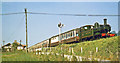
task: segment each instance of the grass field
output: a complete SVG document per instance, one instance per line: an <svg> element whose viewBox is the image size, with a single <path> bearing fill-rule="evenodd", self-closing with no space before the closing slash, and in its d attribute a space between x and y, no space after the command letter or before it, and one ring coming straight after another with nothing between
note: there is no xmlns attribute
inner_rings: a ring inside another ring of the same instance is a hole
<svg viewBox="0 0 120 63"><path fill-rule="evenodd" d="M66 60L67 62L67 59L66 58L62 59L62 56L56 55L51 55L53 54L47 55L42 55L44 54L40 55L36 55L33 53L27 53L23 51L18 51L14 52L3 52L2 55L2 61L61 61Z"/></svg>
<svg viewBox="0 0 120 63"><path fill-rule="evenodd" d="M79 43L69 44L65 44L54 47L52 47L51 51L55 53L61 53L62 55L64 49L64 54L69 55L73 55L70 51L69 53L69 48L72 47L73 47L74 55L76 55L88 58L90 57L90 50L93 58L98 58L102 60L102 59L105 60L118 61L118 57L117 59L118 55L118 36L114 37L108 38L104 38L92 41L87 41ZM47 55L36 55L33 53L29 53L25 54L27 53L23 51L18 51L14 52L3 52L2 55L2 61L64 61L62 60L67 61L69 60L66 58L63 59L63 57L59 55L51 55L53 54ZM96 47L98 47L98 52L96 52ZM82 54L81 51L81 46L83 50L82 49ZM42 50L45 52L45 49ZM50 50L47 50L48 53ZM61 49L62 46L62 51Z"/></svg>
<svg viewBox="0 0 120 63"><path fill-rule="evenodd" d="M3 52L2 55L2 61L37 61L38 60L36 56L30 53L26 54L25 52L21 51L17 51L15 52Z"/></svg>

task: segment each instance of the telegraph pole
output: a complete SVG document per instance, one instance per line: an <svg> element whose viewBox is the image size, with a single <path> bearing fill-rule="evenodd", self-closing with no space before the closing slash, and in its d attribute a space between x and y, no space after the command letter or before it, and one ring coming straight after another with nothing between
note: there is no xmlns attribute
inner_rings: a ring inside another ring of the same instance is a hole
<svg viewBox="0 0 120 63"><path fill-rule="evenodd" d="M26 23L26 51L28 54L28 42L27 31L27 9L25 7L25 11Z"/></svg>

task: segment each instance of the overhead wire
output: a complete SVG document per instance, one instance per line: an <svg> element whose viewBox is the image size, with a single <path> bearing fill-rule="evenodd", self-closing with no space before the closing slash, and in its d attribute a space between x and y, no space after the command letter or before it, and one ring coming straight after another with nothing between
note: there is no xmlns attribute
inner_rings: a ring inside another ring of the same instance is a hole
<svg viewBox="0 0 120 63"><path fill-rule="evenodd" d="M0 14L1 15L10 15L19 14L23 14L25 12L19 12L15 13L10 13Z"/></svg>
<svg viewBox="0 0 120 63"><path fill-rule="evenodd" d="M32 12L28 12L26 13L32 14L36 14L49 15L57 15L70 16L86 16L88 15L82 14L63 14L51 13L40 13Z"/></svg>
<svg viewBox="0 0 120 63"><path fill-rule="evenodd" d="M69 16L120 16L120 15L104 15L100 14L102 15L99 14L95 14L97 15L93 14L87 14L89 15L85 14L63 14L51 13L44 13L32 12L27 12L29 14L35 14L48 15L56 15ZM9 15L20 14L24 14L26 12L18 12L16 13L10 13L0 14L1 15Z"/></svg>
<svg viewBox="0 0 120 63"><path fill-rule="evenodd" d="M32 14L36 14L49 15L57 15L70 16L120 16L120 15L111 15L113 14L109 15L111 14L105 15L103 15L101 14L102 15L98 14L94 15L96 14L87 14L89 15L83 14L62 14L50 13L40 13L32 12L28 12L26 13Z"/></svg>
<svg viewBox="0 0 120 63"><path fill-rule="evenodd" d="M90 16L120 16L120 15L87 15Z"/></svg>

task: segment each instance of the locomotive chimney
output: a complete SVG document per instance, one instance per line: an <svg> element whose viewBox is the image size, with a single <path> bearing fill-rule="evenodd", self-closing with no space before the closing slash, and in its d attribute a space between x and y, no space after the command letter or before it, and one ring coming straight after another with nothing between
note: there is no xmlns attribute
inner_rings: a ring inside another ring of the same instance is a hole
<svg viewBox="0 0 120 63"><path fill-rule="evenodd" d="M107 20L108 19L104 18L104 25L107 25Z"/></svg>

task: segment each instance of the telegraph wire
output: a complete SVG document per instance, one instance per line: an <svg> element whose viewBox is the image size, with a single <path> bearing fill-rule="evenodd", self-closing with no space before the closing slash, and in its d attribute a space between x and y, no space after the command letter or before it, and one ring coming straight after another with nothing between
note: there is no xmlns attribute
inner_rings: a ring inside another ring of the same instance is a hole
<svg viewBox="0 0 120 63"><path fill-rule="evenodd" d="M86 16L88 15L82 14L62 14L50 13L40 13L30 12L26 12L29 14L36 14L49 15L58 15L71 16ZM10 13L0 14L1 15L9 15L20 14L24 14L24 12L20 12L16 13Z"/></svg>
<svg viewBox="0 0 120 63"><path fill-rule="evenodd" d="M86 16L88 15L82 14L62 14L50 13L38 13L32 12L28 12L26 13L33 14L37 14L50 15L58 15L71 16Z"/></svg>
<svg viewBox="0 0 120 63"><path fill-rule="evenodd" d="M90 16L120 16L120 15L87 15Z"/></svg>
<svg viewBox="0 0 120 63"><path fill-rule="evenodd" d="M10 15L19 14L23 14L25 12L19 12L15 13L10 13L0 14L1 15Z"/></svg>
<svg viewBox="0 0 120 63"><path fill-rule="evenodd" d="M95 14L97 15L91 14L87 14L89 15L83 14L62 14L50 13L40 13L32 12L28 12L26 13L33 14L37 14L50 15L57 15L70 16L120 16L120 15L103 15Z"/></svg>
<svg viewBox="0 0 120 63"><path fill-rule="evenodd" d="M27 12L29 14L35 14L48 15L56 15L69 16L120 16L120 15L103 15L95 14L97 15L91 14L87 14L89 15L83 14L63 14L51 13L43 13L31 12ZM9 15L20 14L24 14L26 12L18 12L16 13L10 13L0 14L1 15Z"/></svg>
<svg viewBox="0 0 120 63"><path fill-rule="evenodd" d="M87 14L89 15L83 14L61 14L49 13L40 13L28 12L30 14L37 14L50 15L58 15L71 16L120 16L120 15L100 15L98 14L99 15L95 14L97 15L91 14Z"/></svg>

